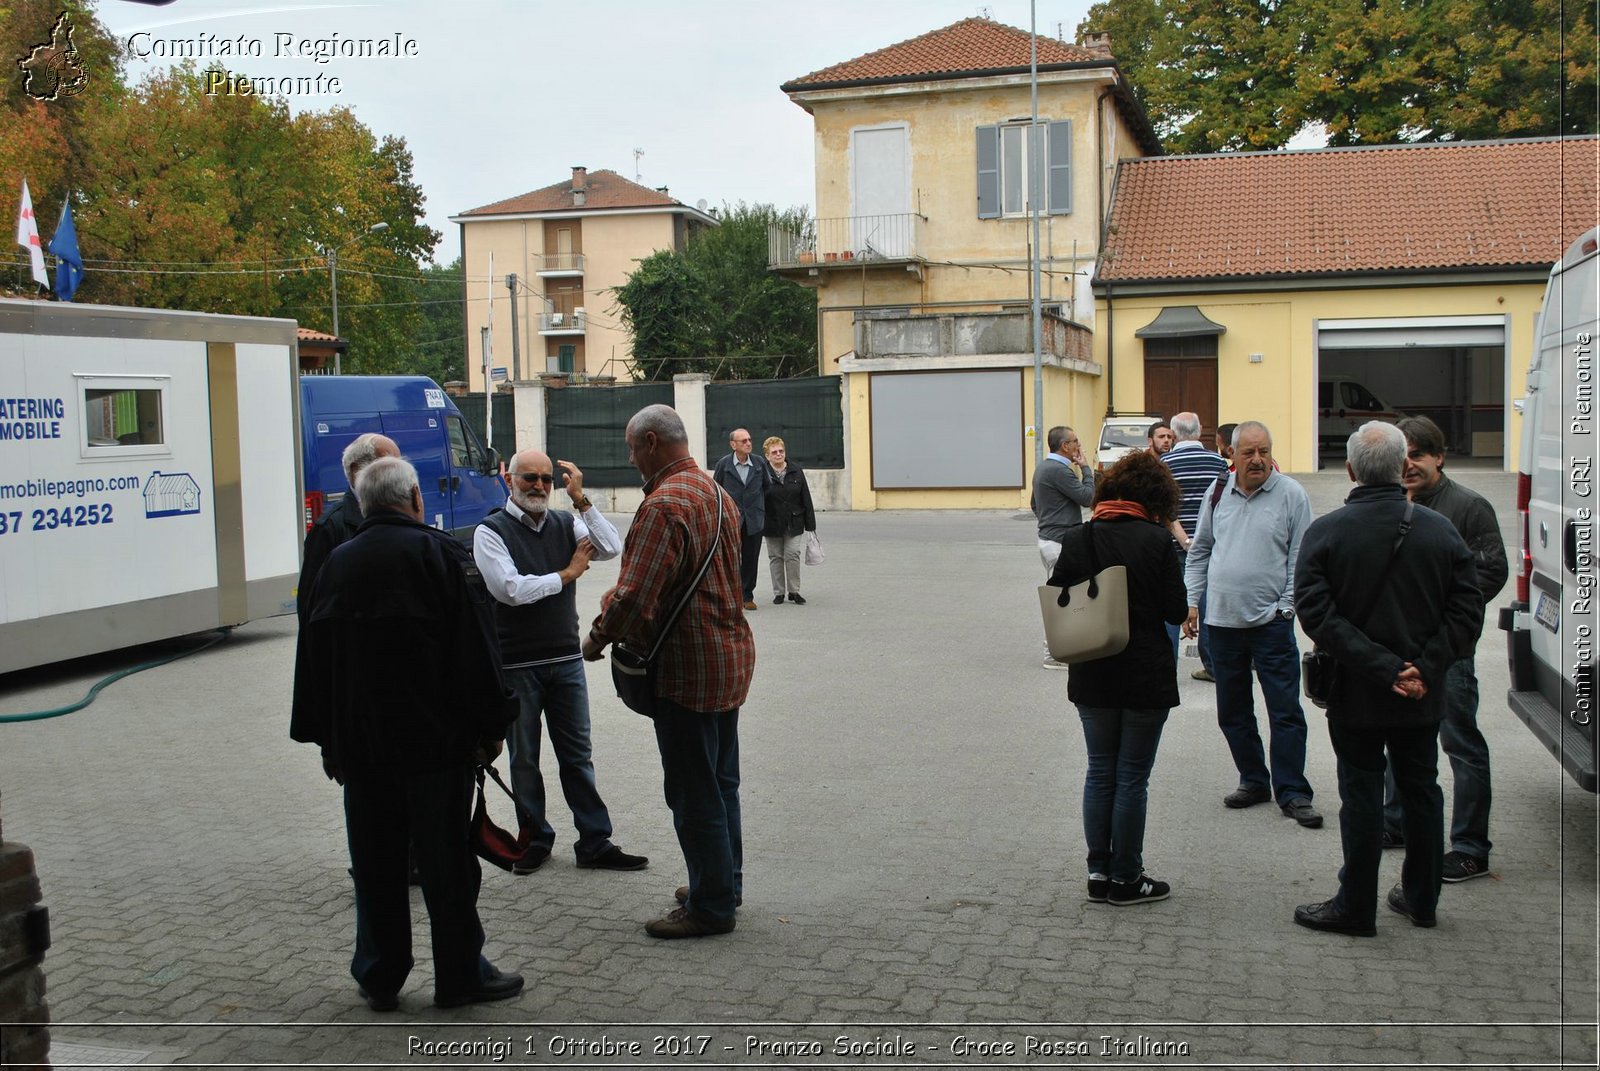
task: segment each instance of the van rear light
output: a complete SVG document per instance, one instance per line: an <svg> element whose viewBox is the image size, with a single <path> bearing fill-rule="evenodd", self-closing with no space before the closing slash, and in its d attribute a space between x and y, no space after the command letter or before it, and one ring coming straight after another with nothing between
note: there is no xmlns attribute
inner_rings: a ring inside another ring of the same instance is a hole
<svg viewBox="0 0 1600 1071"><path fill-rule="evenodd" d="M305 526L308 531L323 514L325 506L325 496L323 492L315 491L304 494L304 506Z"/></svg>
<svg viewBox="0 0 1600 1071"><path fill-rule="evenodd" d="M1517 575L1516 599L1525 606L1530 602L1530 586L1532 567L1530 539L1530 523L1531 477L1528 473L1519 473L1517 483L1517 510L1519 515L1521 538L1520 563Z"/></svg>

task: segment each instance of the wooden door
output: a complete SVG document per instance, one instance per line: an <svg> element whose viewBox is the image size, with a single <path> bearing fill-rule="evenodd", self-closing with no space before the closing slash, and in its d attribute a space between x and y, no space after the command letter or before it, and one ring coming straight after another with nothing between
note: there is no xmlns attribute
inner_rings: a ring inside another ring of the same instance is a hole
<svg viewBox="0 0 1600 1071"><path fill-rule="evenodd" d="M1178 412L1191 411L1198 415L1202 424L1201 441L1209 446L1214 435L1218 417L1217 360L1213 358L1147 359L1145 363L1145 411L1169 419Z"/></svg>

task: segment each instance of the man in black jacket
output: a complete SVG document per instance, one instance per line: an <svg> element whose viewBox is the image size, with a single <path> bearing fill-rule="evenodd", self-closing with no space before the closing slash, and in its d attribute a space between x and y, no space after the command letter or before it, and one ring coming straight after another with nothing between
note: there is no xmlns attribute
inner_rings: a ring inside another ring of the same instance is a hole
<svg viewBox="0 0 1600 1071"><path fill-rule="evenodd" d="M1347 470L1358 485L1344 507L1312 523L1303 540L1295 573L1295 607L1308 637L1338 662L1338 677L1327 708L1330 737L1337 759L1343 856L1339 892L1329 901L1296 907L1294 921L1309 928L1360 936L1374 936L1382 826L1383 784L1386 746L1403 806L1406 853L1401 882L1388 893L1387 905L1419 926L1433 926L1441 880L1443 799L1437 780L1437 741L1449 666L1474 650L1484 612L1471 552L1447 519L1422 506L1409 507L1400 481L1406 453L1404 436L1392 425L1374 421L1364 425L1349 439Z"/></svg>
<svg viewBox="0 0 1600 1071"><path fill-rule="evenodd" d="M302 629L305 625L311 590L319 572L335 548L354 537L363 519L360 503L354 489L357 476L370 463L380 457L400 458L401 453L397 445L388 437L377 433L364 433L351 442L342 453L341 461L349 490L342 496L334 507L323 514L305 535L303 562L297 593L297 609Z"/></svg>
<svg viewBox="0 0 1600 1071"><path fill-rule="evenodd" d="M1488 823L1492 794L1488 745L1477 724L1479 690L1472 653L1450 666L1445 685L1445 713L1440 729L1440 746L1449 760L1454 777L1449 849L1443 858L1443 882L1456 883L1487 875L1490 846ZM1412 500L1439 513L1452 523L1472 553L1484 607L1502 590L1510 572L1496 511L1482 495L1455 482L1444 473L1445 436L1435 423L1426 417L1407 417L1396 424L1407 439L1408 456L1401 480ZM1400 806L1391 777L1387 779L1384 839L1385 848L1403 844Z"/></svg>
<svg viewBox="0 0 1600 1071"><path fill-rule="evenodd" d="M380 458L358 475L357 488L367 515L355 537L335 550L315 582L297 651L291 738L321 745L324 772L342 785L356 901L356 941L351 970L364 1000L377 1012L397 1009L399 992L412 966L410 905L406 879L408 840L414 848L433 935L436 1005L444 1007L511 998L523 989L520 975L500 973L481 955L485 937L476 908L481 872L469 841L474 763L492 760L518 707L503 682L489 596L470 556L454 537L425 525L416 470L400 458Z"/></svg>
<svg viewBox="0 0 1600 1071"><path fill-rule="evenodd" d="M744 606L745 611L757 610L754 594L765 529L765 495L770 482L770 473L765 460L752 453L753 441L748 430L739 427L730 433L731 453L718 460L713 471L713 479L727 491L739 508L741 519L740 556Z"/></svg>

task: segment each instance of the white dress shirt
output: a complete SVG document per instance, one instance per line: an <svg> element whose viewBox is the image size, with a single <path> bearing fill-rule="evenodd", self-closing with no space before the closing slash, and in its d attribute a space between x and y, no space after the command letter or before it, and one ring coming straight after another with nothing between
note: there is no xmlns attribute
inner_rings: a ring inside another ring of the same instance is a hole
<svg viewBox="0 0 1600 1071"><path fill-rule="evenodd" d="M559 574L555 572L539 575L520 574L500 535L481 523L475 530L473 548L474 558L491 594L497 601L510 605L526 605L557 594L563 586ZM576 539L588 538L594 548L593 560L608 560L617 556L622 548L622 540L614 526L592 505L574 518L574 534ZM504 509L513 519L535 531L541 531L551 512L535 515L524 510L508 498Z"/></svg>

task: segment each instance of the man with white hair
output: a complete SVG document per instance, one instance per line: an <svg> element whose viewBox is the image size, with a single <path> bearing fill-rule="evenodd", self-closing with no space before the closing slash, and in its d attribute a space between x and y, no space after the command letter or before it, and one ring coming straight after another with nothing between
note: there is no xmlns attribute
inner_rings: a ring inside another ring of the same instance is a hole
<svg viewBox="0 0 1600 1071"><path fill-rule="evenodd" d="M1295 576L1295 604L1306 632L1339 666L1327 705L1329 736L1337 758L1343 862L1337 894L1330 900L1296 907L1294 922L1309 928L1356 936L1374 936L1382 843L1385 748L1402 803L1406 854L1400 883L1388 892L1387 906L1419 927L1434 927L1442 877L1443 797L1437 779L1439 725L1445 711L1447 675L1451 665L1474 650L1481 626L1484 606L1472 553L1449 520L1427 508L1410 503L1400 482L1407 452L1405 436L1392 425L1372 420L1349 438L1347 472L1357 485L1343 507L1314 522L1304 535Z"/></svg>
<svg viewBox="0 0 1600 1071"><path fill-rule="evenodd" d="M318 574L328 557L336 547L354 537L363 519L360 503L354 489L358 475L368 464L380 457L400 458L401 453L397 445L388 437L377 433L365 433L356 437L343 451L341 459L349 490L339 500L334 507L323 514L305 535L303 562L297 593L297 610L303 627L311 590Z"/></svg>
<svg viewBox="0 0 1600 1071"><path fill-rule="evenodd" d="M1173 447L1160 458L1170 469L1182 495L1179 508L1178 525L1172 532L1180 547L1180 564L1186 563L1188 548L1196 533L1200 509L1216 480L1228 477L1228 462L1221 456L1206 449L1201 442L1202 422L1195 412L1181 412L1172 417L1171 428L1176 438ZM1209 630L1205 623L1205 606L1202 600L1198 622L1198 652L1202 666L1191 675L1197 680L1214 681L1209 650ZM1168 626L1175 650L1179 640L1179 627Z"/></svg>
<svg viewBox="0 0 1600 1071"><path fill-rule="evenodd" d="M610 840L613 831L609 812L598 792L592 757L590 710L578 631L575 584L593 560L610 560L622 550L621 536L583 492L582 473L573 462L561 460L562 475L557 476L546 453L529 448L513 455L507 472L510 492L505 508L491 513L474 532L473 556L496 603L497 632L507 681L519 699L520 713L509 735L510 771L514 794L532 823L529 844L511 870L520 876L534 872L550 857L556 834L547 818L545 786L540 770L541 717L558 763L560 784L579 836L574 848L578 868L639 871L649 859L624 852ZM559 480L577 513L550 508L550 496Z"/></svg>

